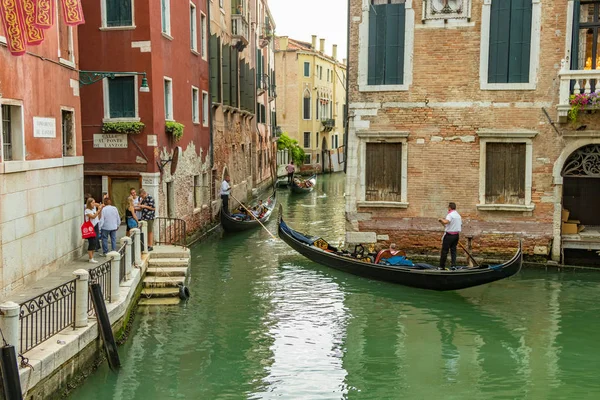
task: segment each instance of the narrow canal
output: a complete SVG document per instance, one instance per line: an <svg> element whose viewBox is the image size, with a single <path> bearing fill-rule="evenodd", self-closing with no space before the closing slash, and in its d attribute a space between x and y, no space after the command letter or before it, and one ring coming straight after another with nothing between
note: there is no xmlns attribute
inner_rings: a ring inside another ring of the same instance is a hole
<svg viewBox="0 0 600 400"><path fill-rule="evenodd" d="M600 399L600 334L600 273L555 273L527 270L512 279L458 292L435 293L359 278L310 262L260 229L199 244L192 249L191 300L180 307L139 309L129 341L119 349L123 367L116 375L105 364L72 395L71 399L347 399L521 399ZM278 195L288 223L299 230L321 235L334 244L344 238L344 174L319 178L316 192L300 197L279 189ZM276 233L276 218L267 227Z"/></svg>

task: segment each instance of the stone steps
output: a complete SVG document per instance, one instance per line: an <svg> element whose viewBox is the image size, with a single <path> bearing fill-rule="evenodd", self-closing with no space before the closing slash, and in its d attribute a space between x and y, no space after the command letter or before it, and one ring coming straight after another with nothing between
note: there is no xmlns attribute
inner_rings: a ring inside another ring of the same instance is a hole
<svg viewBox="0 0 600 400"><path fill-rule="evenodd" d="M187 276L188 267L149 267L147 270L147 276L167 277L180 276Z"/></svg>
<svg viewBox="0 0 600 400"><path fill-rule="evenodd" d="M151 258L148 264L149 268L156 267L188 267L190 263L190 258L161 258L157 259Z"/></svg>
<svg viewBox="0 0 600 400"><path fill-rule="evenodd" d="M143 284L145 288L155 288L176 287L184 284L185 280L185 276L171 277L166 277L148 276L144 279Z"/></svg>
<svg viewBox="0 0 600 400"><path fill-rule="evenodd" d="M169 305L176 305L180 304L181 300L177 297L153 297L151 298L142 298L140 299L138 304L141 306L148 306Z"/></svg>
<svg viewBox="0 0 600 400"><path fill-rule="evenodd" d="M151 259L170 258L190 258L190 251L189 249L176 246L164 246L160 245L155 247L153 251L149 253L151 255Z"/></svg>
<svg viewBox="0 0 600 400"><path fill-rule="evenodd" d="M162 287L160 288L144 288L141 293L141 299L147 298L170 297L175 297L179 298L179 287Z"/></svg>

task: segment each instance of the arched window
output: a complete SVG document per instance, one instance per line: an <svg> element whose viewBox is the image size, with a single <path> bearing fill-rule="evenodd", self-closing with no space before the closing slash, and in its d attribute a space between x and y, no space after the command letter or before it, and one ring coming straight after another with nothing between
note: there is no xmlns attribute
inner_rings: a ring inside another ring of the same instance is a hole
<svg viewBox="0 0 600 400"><path fill-rule="evenodd" d="M305 89L303 96L303 119L306 120L310 120L311 118L311 94L309 90Z"/></svg>

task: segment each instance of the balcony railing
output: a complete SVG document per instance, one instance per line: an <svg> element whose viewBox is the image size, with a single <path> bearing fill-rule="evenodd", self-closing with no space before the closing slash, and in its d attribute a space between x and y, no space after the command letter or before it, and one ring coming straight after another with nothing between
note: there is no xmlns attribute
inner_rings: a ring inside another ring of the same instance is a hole
<svg viewBox="0 0 600 400"><path fill-rule="evenodd" d="M600 94L600 70L569 70L567 64L563 61L561 70L559 73L560 82L559 101L557 108L558 110L558 118L561 123L567 122L568 113L571 108L570 101L571 96L577 94L589 94L595 92Z"/></svg>
<svg viewBox="0 0 600 400"><path fill-rule="evenodd" d="M243 41L247 45L249 41L249 26L248 21L243 14L232 14L232 34L233 38L239 39Z"/></svg>
<svg viewBox="0 0 600 400"><path fill-rule="evenodd" d="M330 118L326 118L328 119L322 119L321 121L323 126L323 130L329 132L327 131L331 131L335 126L335 120Z"/></svg>

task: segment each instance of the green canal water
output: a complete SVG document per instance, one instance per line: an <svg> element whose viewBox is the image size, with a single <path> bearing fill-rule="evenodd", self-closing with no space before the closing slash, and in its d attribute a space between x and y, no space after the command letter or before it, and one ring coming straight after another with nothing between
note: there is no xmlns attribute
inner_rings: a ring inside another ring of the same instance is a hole
<svg viewBox="0 0 600 400"><path fill-rule="evenodd" d="M104 364L69 398L79 399L439 399L600 399L600 273L579 272L551 273L527 270L510 279L463 291L442 293L418 290L352 276L310 262L261 230L218 238L193 247L190 288L192 296L187 305L139 309L129 341L119 349L123 368L115 374ZM286 219L293 228L321 235L334 244L344 238L344 175L319 178L316 192L304 196L290 195L284 190L278 191ZM276 232L275 218L267 227Z"/></svg>

